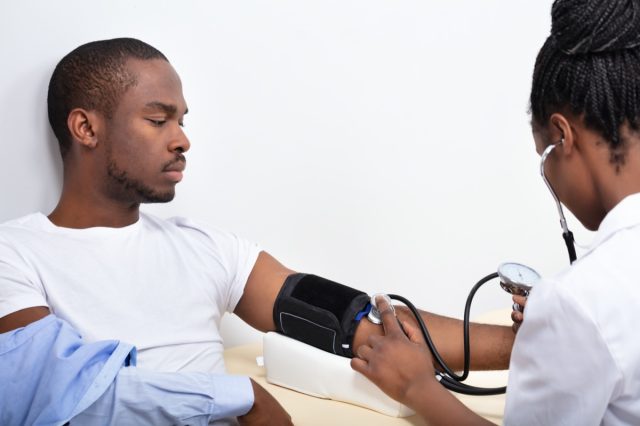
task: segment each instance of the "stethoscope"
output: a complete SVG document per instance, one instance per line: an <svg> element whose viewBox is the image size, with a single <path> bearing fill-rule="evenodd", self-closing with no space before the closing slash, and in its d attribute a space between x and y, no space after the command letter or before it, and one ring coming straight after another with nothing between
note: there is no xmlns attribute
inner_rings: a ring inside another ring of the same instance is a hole
<svg viewBox="0 0 640 426"><path fill-rule="evenodd" d="M564 143L564 138L559 141L546 147L541 156L540 167L540 173L556 204L560 220L560 224L563 231L562 236L568 252L570 263L573 263L576 259L575 243L573 233L569 230L563 210L562 206L554 190L550 184L545 174L544 167L546 159L553 149Z"/></svg>
<svg viewBox="0 0 640 426"><path fill-rule="evenodd" d="M500 286L507 292L514 295L528 296L531 289L542 277L530 267L517 263L507 262L499 265L497 271L486 276L476 283L468 295L465 306L463 324L464 366L462 374L457 374L444 361L437 350L432 340L425 324L416 307L408 300L401 296L393 294L376 294L371 297L371 309L367 317L372 323L381 324L381 316L376 307L376 298L380 296L398 301L406 305L416 318L426 343L430 350L437 365L436 370L436 377L444 387L458 393L473 395L491 395L502 394L506 392L506 387L490 388L477 387L462 382L469 376L470 366L470 344L469 333L471 304L477 290L486 283L496 278L500 278ZM544 170L545 161L553 149L564 142L563 138L560 142L548 146L542 153L540 163L540 173L556 204L563 233L562 233L571 263L576 260L575 244L572 232L568 228L561 203L546 176ZM522 310L521 306L513 305L514 309Z"/></svg>

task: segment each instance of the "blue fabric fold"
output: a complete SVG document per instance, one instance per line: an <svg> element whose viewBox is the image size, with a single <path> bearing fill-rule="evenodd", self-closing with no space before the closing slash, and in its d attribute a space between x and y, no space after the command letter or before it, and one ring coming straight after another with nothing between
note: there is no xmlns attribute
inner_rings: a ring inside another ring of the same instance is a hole
<svg viewBox="0 0 640 426"><path fill-rule="evenodd" d="M78 333L65 321L53 315L48 316L26 326L0 335L0 425L62 425L94 403L111 384L122 367L126 365L135 365L135 346L114 340L103 341L86 344Z"/></svg>

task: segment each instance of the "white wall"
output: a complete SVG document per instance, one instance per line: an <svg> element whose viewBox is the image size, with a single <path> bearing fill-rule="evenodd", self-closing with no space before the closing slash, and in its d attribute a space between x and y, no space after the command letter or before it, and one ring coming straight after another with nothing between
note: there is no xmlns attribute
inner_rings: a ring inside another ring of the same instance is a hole
<svg viewBox="0 0 640 426"><path fill-rule="evenodd" d="M46 89L53 66L66 52L87 41L122 36L139 37L165 52L181 75L190 112L185 122L192 144L186 176L172 204L144 208L165 216L184 215L199 218L255 240L289 267L328 277L367 290L401 293L424 308L460 317L468 289L505 259L527 263L544 273L552 273L567 263L554 205L537 172L538 162L529 130L527 106L534 57L548 32L551 0L347 1L113 1L44 1L4 2L0 10L0 121L2 153L0 221L36 210L50 212L59 194L61 175L56 143L46 121ZM480 294L474 312L510 306L509 297L494 286ZM233 321L224 323L230 345L257 338ZM582 242L591 239L572 216L570 222Z"/></svg>

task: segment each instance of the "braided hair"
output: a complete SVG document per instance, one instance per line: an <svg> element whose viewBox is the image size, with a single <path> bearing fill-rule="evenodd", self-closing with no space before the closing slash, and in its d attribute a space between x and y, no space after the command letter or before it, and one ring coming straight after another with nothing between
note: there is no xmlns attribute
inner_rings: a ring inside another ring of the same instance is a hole
<svg viewBox="0 0 640 426"><path fill-rule="evenodd" d="M49 84L47 101L49 122L58 141L63 159L71 147L71 135L67 126L68 115L75 108L98 111L110 118L120 98L125 91L137 83L136 76L130 73L126 66L127 60L131 58L146 60L155 59L168 60L163 54L153 47L139 40L131 38L119 38L91 42L78 47L64 57L57 65L53 73Z"/></svg>
<svg viewBox="0 0 640 426"><path fill-rule="evenodd" d="M538 54L534 69L530 105L532 120L535 125L543 126L554 112L565 111L581 117L587 127L600 133L609 145L614 163L621 163L623 159L622 150L624 142L620 133L621 126L626 123L632 130L638 130L640 111L640 0L556 0L552 7L552 24L551 33Z"/></svg>

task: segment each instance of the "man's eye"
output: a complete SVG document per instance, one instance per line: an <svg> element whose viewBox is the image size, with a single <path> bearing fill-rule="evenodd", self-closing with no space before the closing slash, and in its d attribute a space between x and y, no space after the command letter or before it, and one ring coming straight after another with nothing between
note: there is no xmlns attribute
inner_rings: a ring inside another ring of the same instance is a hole
<svg viewBox="0 0 640 426"><path fill-rule="evenodd" d="M166 123L166 120L159 120L147 118L147 120L155 126L161 126Z"/></svg>

